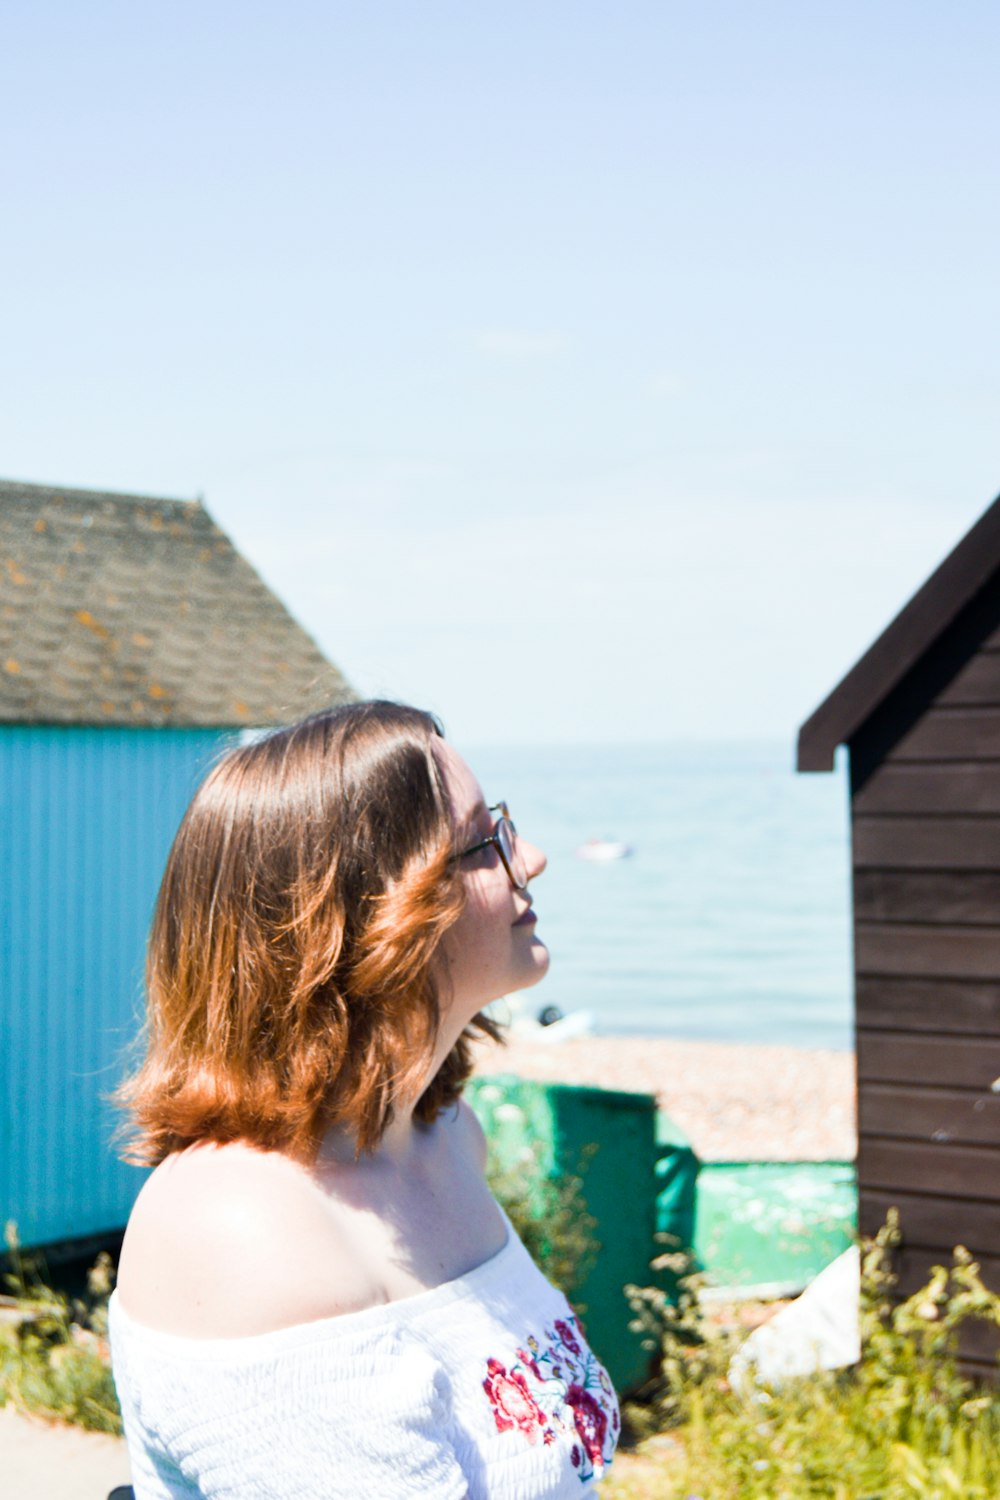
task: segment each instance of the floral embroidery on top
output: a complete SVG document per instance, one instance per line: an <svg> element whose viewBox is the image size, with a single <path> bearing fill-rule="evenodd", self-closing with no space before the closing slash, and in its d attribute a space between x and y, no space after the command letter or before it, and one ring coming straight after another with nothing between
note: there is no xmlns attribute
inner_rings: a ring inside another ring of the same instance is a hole
<svg viewBox="0 0 1000 1500"><path fill-rule="evenodd" d="M516 1360L508 1367L495 1358L489 1358L483 1387L492 1405L498 1432L520 1431L530 1444L551 1444L559 1439L570 1445L569 1457L582 1482L601 1477L612 1460L620 1425L617 1402L609 1378L585 1342L574 1314L544 1330L544 1346L532 1335L527 1340L527 1347L516 1350Z"/></svg>

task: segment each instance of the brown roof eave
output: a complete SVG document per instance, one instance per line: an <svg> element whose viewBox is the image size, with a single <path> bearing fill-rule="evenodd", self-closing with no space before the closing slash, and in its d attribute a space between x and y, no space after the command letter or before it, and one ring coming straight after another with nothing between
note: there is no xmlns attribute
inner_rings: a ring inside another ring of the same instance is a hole
<svg viewBox="0 0 1000 1500"><path fill-rule="evenodd" d="M799 771L832 771L837 746L850 741L886 696L895 687L1000 566L1000 500L999 496L799 730L797 764Z"/></svg>

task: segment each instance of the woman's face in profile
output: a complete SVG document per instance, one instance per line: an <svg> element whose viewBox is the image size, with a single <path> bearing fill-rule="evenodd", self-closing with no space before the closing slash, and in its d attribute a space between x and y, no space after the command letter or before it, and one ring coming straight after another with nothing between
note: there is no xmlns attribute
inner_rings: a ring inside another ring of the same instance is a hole
<svg viewBox="0 0 1000 1500"><path fill-rule="evenodd" d="M445 973L442 1001L446 1008L467 1013L468 1020L493 1000L537 983L547 971L550 954L537 934L532 890L516 891L496 848L491 846L460 858L459 866L467 897L463 914L446 935L443 945ZM441 767L452 814L456 849L462 850L490 836L495 826L495 815L490 812L477 779L462 757L446 741L438 740L433 747ZM543 852L518 835L517 841L530 881L544 870L546 862Z"/></svg>

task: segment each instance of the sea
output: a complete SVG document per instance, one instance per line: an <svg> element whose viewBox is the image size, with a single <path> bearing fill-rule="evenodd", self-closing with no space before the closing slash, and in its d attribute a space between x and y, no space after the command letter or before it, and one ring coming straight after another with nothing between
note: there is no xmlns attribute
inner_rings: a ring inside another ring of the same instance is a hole
<svg viewBox="0 0 1000 1500"><path fill-rule="evenodd" d="M548 867L532 886L540 936L551 950L551 970L538 987L510 1000L514 1011L531 1016L552 1005L582 1028L605 1034L639 1034L836 1049L852 1047L849 809L846 760L832 774L796 774L793 747L786 743L684 743L661 745L488 748L466 752L490 803L505 798L518 829L546 852ZM628 856L600 863L580 858L577 851L590 839L622 842L630 849Z"/></svg>

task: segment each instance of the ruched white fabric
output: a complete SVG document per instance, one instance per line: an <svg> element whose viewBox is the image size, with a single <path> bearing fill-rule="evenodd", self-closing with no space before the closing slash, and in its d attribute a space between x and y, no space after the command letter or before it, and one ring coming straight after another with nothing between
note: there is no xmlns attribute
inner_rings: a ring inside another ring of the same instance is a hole
<svg viewBox="0 0 1000 1500"><path fill-rule="evenodd" d="M588 1346L567 1301L539 1272L508 1221L508 1240L499 1253L462 1277L397 1302L253 1337L203 1340L166 1335L134 1322L113 1294L109 1310L112 1354L137 1500L346 1500L552 1500L596 1494L596 1484L611 1460L619 1431L618 1405L606 1373Z"/></svg>

